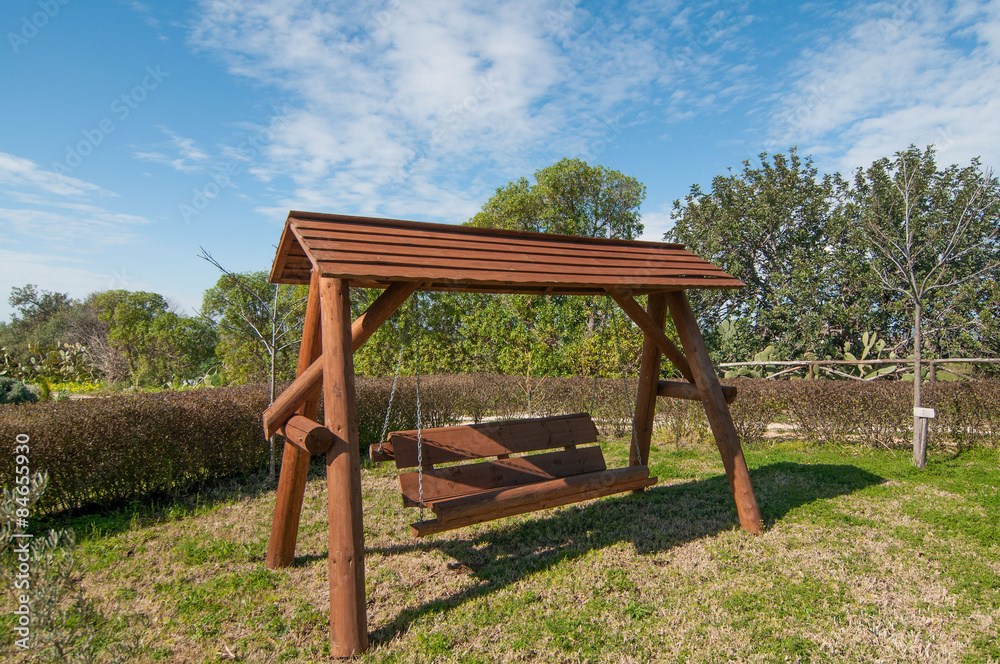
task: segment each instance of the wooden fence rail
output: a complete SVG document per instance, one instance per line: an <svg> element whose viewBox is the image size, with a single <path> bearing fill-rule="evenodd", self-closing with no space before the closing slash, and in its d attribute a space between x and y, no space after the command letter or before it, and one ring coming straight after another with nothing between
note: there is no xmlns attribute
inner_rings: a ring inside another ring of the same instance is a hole
<svg viewBox="0 0 1000 664"><path fill-rule="evenodd" d="M807 378L814 379L817 369L840 377L857 380L872 380L892 376L912 369L913 359L870 359L868 360L824 360L802 361L748 361L721 363L716 366L720 369L739 367L764 366L789 367L765 377L771 379L803 370L807 370ZM931 383L936 380L936 373L940 365L951 364L1000 364L1000 358L942 358L925 360L920 364L928 366L928 379ZM831 368L844 365L857 366L866 365L897 365L896 370L878 376L864 377L853 375ZM965 379L970 377L954 372L942 366L941 370Z"/></svg>

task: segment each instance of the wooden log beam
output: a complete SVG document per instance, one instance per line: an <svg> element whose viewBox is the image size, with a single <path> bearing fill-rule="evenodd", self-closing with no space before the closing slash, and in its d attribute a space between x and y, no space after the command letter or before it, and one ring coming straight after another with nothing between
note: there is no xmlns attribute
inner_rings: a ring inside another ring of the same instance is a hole
<svg viewBox="0 0 1000 664"><path fill-rule="evenodd" d="M329 566L331 655L335 657L350 657L364 653L368 646L360 458L355 394L349 288L346 279L323 278L320 282L322 316L323 374L323 395L326 427L331 431L334 441L326 456L329 540Z"/></svg>
<svg viewBox="0 0 1000 664"><path fill-rule="evenodd" d="M657 395L667 397L690 400L701 401L702 397L697 384L674 381L659 380L657 390ZM721 386L721 388L727 404L731 404L736 399L738 392L738 388L731 386Z"/></svg>
<svg viewBox="0 0 1000 664"><path fill-rule="evenodd" d="M302 402L317 390L323 378L323 362L321 358L311 363L305 371L301 372L295 380L271 405L265 412L263 416L265 435L269 437L278 431L295 412ZM352 352L357 351L368 339L406 300L420 286L422 282L395 282L381 294L351 326L352 344Z"/></svg>
<svg viewBox="0 0 1000 664"><path fill-rule="evenodd" d="M293 561L302 504L310 459L310 454L292 445L285 444L283 451L272 526L266 558L266 568L273 569L289 566ZM319 275L314 270L311 278L299 355L297 375L301 375L321 354ZM316 389L307 393L304 402L298 410L298 414L313 421L318 415L320 391Z"/></svg>
<svg viewBox="0 0 1000 664"><path fill-rule="evenodd" d="M334 441L333 434L325 427L314 420L298 415L294 415L281 430L286 442L311 455L324 454L332 445Z"/></svg>
<svg viewBox="0 0 1000 664"><path fill-rule="evenodd" d="M639 377L633 426L634 441L629 450L629 466L648 466L652 432L654 424L656 401L661 363L661 351L648 334L644 336L640 362ZM666 308L664 293L655 293L648 296L647 315L656 328L662 332L665 324Z"/></svg>
<svg viewBox="0 0 1000 664"><path fill-rule="evenodd" d="M662 327L658 328L656 324L628 292L621 289L612 288L607 291L610 295L643 332L677 368L686 380L694 383L694 378L687 358L665 334Z"/></svg>
<svg viewBox="0 0 1000 664"><path fill-rule="evenodd" d="M667 293L667 304L687 355L691 362L691 368L711 427L724 464L728 479L736 504L741 526L749 532L760 533L763 529L763 522L738 436L713 364L710 358L701 333L685 293L681 291Z"/></svg>

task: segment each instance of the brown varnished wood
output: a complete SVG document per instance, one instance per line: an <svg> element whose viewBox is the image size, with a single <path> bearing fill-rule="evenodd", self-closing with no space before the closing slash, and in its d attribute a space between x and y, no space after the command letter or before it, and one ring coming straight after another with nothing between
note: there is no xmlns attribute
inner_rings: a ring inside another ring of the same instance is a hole
<svg viewBox="0 0 1000 664"><path fill-rule="evenodd" d="M302 503L311 454L287 443L283 449L274 513L266 560L267 569L277 569L293 563ZM321 355L319 276L316 272L312 278L308 296L299 355L297 372L300 376L310 364ZM303 403L297 411L299 415L314 421L318 414L320 394L319 388L305 394Z"/></svg>
<svg viewBox="0 0 1000 664"><path fill-rule="evenodd" d="M282 266L271 275L276 280L301 280L304 264L288 260L291 245L299 247L324 276L347 279L357 283L422 280L426 287L446 287L456 290L471 290L487 286L492 290L526 292L539 288L553 292L559 289L596 291L600 287L660 290L694 287L738 287L743 284L685 249L683 245L526 233L413 222L291 212L286 227L292 234L283 236L281 250Z"/></svg>
<svg viewBox="0 0 1000 664"><path fill-rule="evenodd" d="M332 657L351 657L365 652L368 647L367 618L365 592L364 537L360 466L353 360L349 289L347 281L321 278L320 287L322 315L323 377L323 396L326 428L333 433L334 443L326 454L327 485L331 652Z"/></svg>
<svg viewBox="0 0 1000 664"><path fill-rule="evenodd" d="M563 477L604 470L606 466L600 447L592 446L572 450L534 454L528 456L478 462L440 468L430 468L423 471L423 502L429 504L444 499L506 487L517 486ZM411 507L420 504L420 491L417 472L400 473L399 478L404 504Z"/></svg>
<svg viewBox="0 0 1000 664"><path fill-rule="evenodd" d="M263 414L264 433L269 436L278 431L297 409L300 403L316 391L322 380L323 374L323 363L321 358L313 361L269 407ZM420 285L418 282L404 282L395 284L386 289L351 326L353 353L362 346L370 337L402 304Z"/></svg>
<svg viewBox="0 0 1000 664"><path fill-rule="evenodd" d="M312 455L325 453L333 444L333 437L331 432L314 420L300 415L294 415L282 428L281 433L288 443Z"/></svg>
<svg viewBox="0 0 1000 664"><path fill-rule="evenodd" d="M652 434L654 422L658 383L661 365L661 351L649 335L644 335L644 339L641 354L638 386L634 416L633 429L634 440L629 449L629 466L648 465ZM662 292L648 296L647 314L650 320L661 332L664 328L666 313L665 297Z"/></svg>
<svg viewBox="0 0 1000 664"><path fill-rule="evenodd" d="M701 392L696 384L664 380L659 380L657 387L657 395L666 397L698 401L702 400ZM722 386L722 391L727 404L731 404L736 398L738 394L738 389L733 386Z"/></svg>
<svg viewBox="0 0 1000 664"><path fill-rule="evenodd" d="M643 261L660 258L680 261L705 262L681 246L667 246L654 253L645 248L585 245L569 242L552 241L511 244L506 240L484 237L456 237L442 234L432 235L416 232L397 233L390 229L358 229L342 225L332 225L322 228L310 228L295 222L296 237L300 237L310 248L318 248L354 250L353 245L365 246L372 250L386 251L404 247L417 251L431 249L453 253L457 250L481 253L501 253L521 256L523 261L535 257L552 256L554 246L558 251L557 256L573 258L604 257L608 259L627 261Z"/></svg>
<svg viewBox="0 0 1000 664"><path fill-rule="evenodd" d="M593 443L597 441L597 427L586 413L573 415L424 429L421 439L423 466L480 458L494 457L504 454L515 454L567 446ZM417 431L392 432L385 446L394 457L398 468L417 467Z"/></svg>
<svg viewBox="0 0 1000 664"><path fill-rule="evenodd" d="M607 289L610 295L643 332L645 337L655 344L659 349L675 366L687 380L693 382L693 375L687 359L684 355L665 334L662 328L657 325L634 299L631 294L618 289Z"/></svg>
<svg viewBox="0 0 1000 664"><path fill-rule="evenodd" d="M685 292L667 294L668 308L689 360L705 409L706 414L720 452L735 501L741 526L749 532L760 533L763 529L763 522L739 439L720 384Z"/></svg>
<svg viewBox="0 0 1000 664"><path fill-rule="evenodd" d="M496 519L580 502L586 500L644 488L656 484L657 477L649 477L648 467L625 467L552 480L535 484L509 488L452 499L435 503L432 508L439 518L411 524L411 532L416 536L424 536Z"/></svg>

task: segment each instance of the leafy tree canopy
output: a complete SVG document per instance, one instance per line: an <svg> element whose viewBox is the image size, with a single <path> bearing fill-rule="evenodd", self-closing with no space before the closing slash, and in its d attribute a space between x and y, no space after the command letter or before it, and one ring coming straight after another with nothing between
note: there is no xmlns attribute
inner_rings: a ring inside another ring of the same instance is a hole
<svg viewBox="0 0 1000 664"><path fill-rule="evenodd" d="M499 188L467 225L471 226L598 237L633 239L642 234L643 226L640 220L639 208L645 197L646 187L634 178L603 166L591 166L579 159L565 159L535 172L535 185L523 177Z"/></svg>

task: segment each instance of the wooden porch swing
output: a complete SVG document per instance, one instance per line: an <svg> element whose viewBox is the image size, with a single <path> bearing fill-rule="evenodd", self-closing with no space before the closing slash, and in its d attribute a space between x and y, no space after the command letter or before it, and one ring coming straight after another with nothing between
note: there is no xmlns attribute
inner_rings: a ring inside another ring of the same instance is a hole
<svg viewBox="0 0 1000 664"><path fill-rule="evenodd" d="M609 295L642 330L644 337L628 467L607 470L591 417L582 414L394 433L371 454L374 461L395 460L400 469L418 469L399 475L405 504L431 507L436 518L412 524L415 535L427 535L502 517L628 491L639 491L656 483L647 465L657 395L702 401L722 457L742 528L759 533L763 523L728 407L736 391L720 385L684 291L690 288L738 288L744 284L677 244L586 238L291 211L287 220L271 273L272 283L310 284L297 378L263 414L266 436L281 432L286 438L267 562L272 569L292 564L310 454L326 454L328 488L331 652L337 658L363 653L368 647L359 446L352 355L416 290L536 294ZM385 290L355 321L351 321L349 287L380 288ZM663 354L677 367L685 382L658 380ZM683 353L663 332L668 309L680 337ZM321 391L325 406L325 426L316 422ZM633 297L649 295L645 311Z"/></svg>

